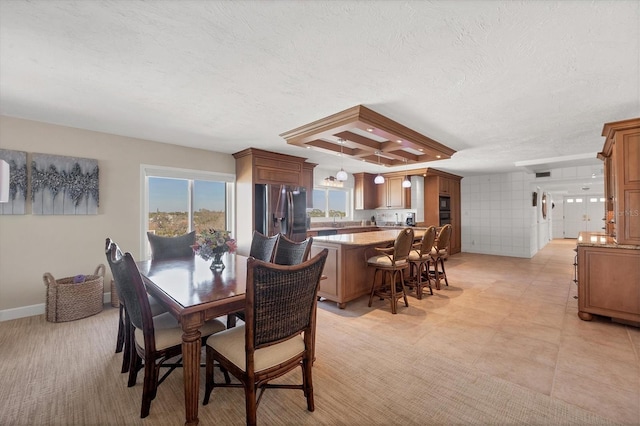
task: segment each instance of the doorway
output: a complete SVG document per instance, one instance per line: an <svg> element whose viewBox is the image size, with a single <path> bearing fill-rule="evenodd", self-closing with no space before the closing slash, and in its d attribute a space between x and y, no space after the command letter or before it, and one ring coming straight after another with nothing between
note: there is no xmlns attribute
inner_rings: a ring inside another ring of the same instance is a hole
<svg viewBox="0 0 640 426"><path fill-rule="evenodd" d="M577 238L580 232L604 232L604 214L605 216L604 203L605 200L603 195L587 195L585 196L564 196L563 200L564 214L563 218L564 230L564 238Z"/></svg>

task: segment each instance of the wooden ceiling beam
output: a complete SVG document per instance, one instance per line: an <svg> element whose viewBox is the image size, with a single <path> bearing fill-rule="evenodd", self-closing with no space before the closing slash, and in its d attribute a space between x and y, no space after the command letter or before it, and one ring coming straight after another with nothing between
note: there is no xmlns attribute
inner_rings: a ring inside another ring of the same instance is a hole
<svg viewBox="0 0 640 426"><path fill-rule="evenodd" d="M341 153L341 147L337 139L343 139L348 142L342 146L342 154L377 163L376 151L381 151L390 158L381 157L380 163L393 166L432 161L449 158L456 152L438 142L402 125L363 106L359 105L281 134L287 143L303 147L312 147L329 151L335 153ZM418 155L404 149L410 149L424 154ZM372 153L376 161L370 161Z"/></svg>

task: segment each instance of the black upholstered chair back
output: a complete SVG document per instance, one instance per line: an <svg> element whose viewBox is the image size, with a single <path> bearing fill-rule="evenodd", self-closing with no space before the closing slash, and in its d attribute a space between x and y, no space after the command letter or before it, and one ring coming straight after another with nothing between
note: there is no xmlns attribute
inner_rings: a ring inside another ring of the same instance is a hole
<svg viewBox="0 0 640 426"><path fill-rule="evenodd" d="M259 260L267 262L272 262L274 253L276 245L280 234L270 237L268 237L258 231L254 231L251 244L249 256L253 257Z"/></svg>
<svg viewBox="0 0 640 426"><path fill-rule="evenodd" d="M296 265L302 263L308 259L313 240L312 236L301 242L295 242L280 233L275 249L274 259L273 262L280 265Z"/></svg>
<svg viewBox="0 0 640 426"><path fill-rule="evenodd" d="M114 281L118 294L123 300L128 315L132 325L137 329L144 330L145 334L145 344L156 341L153 332L152 314L145 286L141 276L133 258L130 253L123 253L115 242L107 238L107 247L106 254L107 260L111 269ZM150 349L155 351L155 343L150 343L153 345ZM146 333L151 333L148 339Z"/></svg>
<svg viewBox="0 0 640 426"><path fill-rule="evenodd" d="M195 243L196 239L196 231L192 231L186 234L174 237L165 237L156 235L151 232L147 232L147 236L151 247L152 259L157 260L175 258L193 257L194 253L192 247Z"/></svg>

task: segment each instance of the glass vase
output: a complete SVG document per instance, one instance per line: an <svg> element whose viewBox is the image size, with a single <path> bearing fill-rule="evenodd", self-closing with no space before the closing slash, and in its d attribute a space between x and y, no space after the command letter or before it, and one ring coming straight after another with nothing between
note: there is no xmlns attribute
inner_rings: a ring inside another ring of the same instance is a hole
<svg viewBox="0 0 640 426"><path fill-rule="evenodd" d="M212 262L210 265L210 269L215 271L219 271L224 270L225 266L222 260L223 253L214 253Z"/></svg>

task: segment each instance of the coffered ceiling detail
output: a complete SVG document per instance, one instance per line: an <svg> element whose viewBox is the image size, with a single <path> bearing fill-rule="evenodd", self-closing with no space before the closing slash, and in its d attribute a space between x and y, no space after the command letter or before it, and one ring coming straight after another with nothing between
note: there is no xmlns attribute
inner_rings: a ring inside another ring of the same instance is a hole
<svg viewBox="0 0 640 426"><path fill-rule="evenodd" d="M434 161L451 158L456 151L395 121L388 118L362 105L358 105L348 109L281 134L288 144L349 156L368 162L390 166L396 166Z"/></svg>

